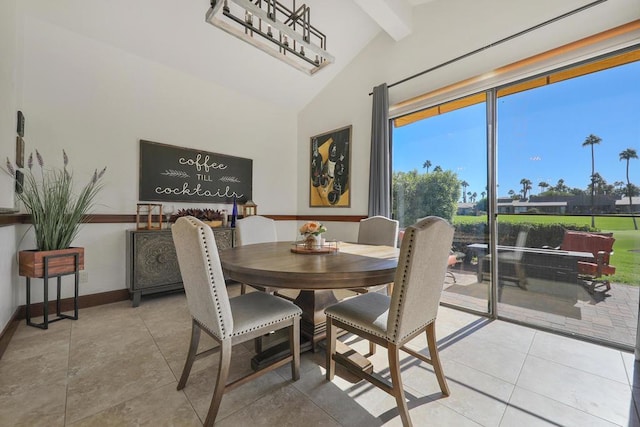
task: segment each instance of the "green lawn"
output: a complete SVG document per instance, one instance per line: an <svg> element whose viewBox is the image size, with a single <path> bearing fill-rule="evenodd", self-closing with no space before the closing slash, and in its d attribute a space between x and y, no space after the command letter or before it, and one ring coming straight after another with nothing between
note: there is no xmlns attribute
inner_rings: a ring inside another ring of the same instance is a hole
<svg viewBox="0 0 640 427"><path fill-rule="evenodd" d="M616 266L616 274L610 278L612 282L640 285L640 231L634 230L632 218L626 217L595 217L595 227L604 232L613 232L616 240L614 246L614 251L609 264ZM498 220L516 223L555 224L560 223L568 225L591 225L591 218L587 216L579 217L544 215L500 215ZM487 216L454 216L454 223L478 223L487 221ZM640 224L640 217L635 220Z"/></svg>

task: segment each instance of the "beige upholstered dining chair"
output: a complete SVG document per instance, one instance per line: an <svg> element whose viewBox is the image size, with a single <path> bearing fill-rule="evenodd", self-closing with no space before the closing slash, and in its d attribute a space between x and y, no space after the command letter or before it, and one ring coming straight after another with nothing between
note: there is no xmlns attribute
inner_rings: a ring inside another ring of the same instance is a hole
<svg viewBox="0 0 640 427"><path fill-rule="evenodd" d="M378 245L397 247L399 227L399 221L390 219L386 217L378 215L360 220L359 227L358 238L357 243L361 244ZM374 286L366 288L352 288L351 291L361 294L371 292L378 292L385 289L387 295L391 295L393 287L393 283L388 283L390 284ZM377 351L374 343L370 341L369 345L370 349L369 353L372 355Z"/></svg>
<svg viewBox="0 0 640 427"><path fill-rule="evenodd" d="M381 245L397 247L399 224L397 220L390 219L383 216L375 216L363 219L359 223L358 241L357 242L361 244Z"/></svg>
<svg viewBox="0 0 640 427"><path fill-rule="evenodd" d="M281 298L262 292L254 292L229 299L213 232L210 227L193 217L180 217L172 227L172 233L189 309L192 319L192 327L191 340L186 361L177 387L178 391L185 387L194 361L197 357L210 354L215 351L220 351L220 360L215 388L204 425L213 426L224 393L256 377L291 362L291 373L294 380L299 379L299 325L301 310L292 303ZM254 339L272 331L288 328L291 355L261 370L227 384L233 345ZM197 354L197 350L202 330L220 344L216 348Z"/></svg>
<svg viewBox="0 0 640 427"><path fill-rule="evenodd" d="M361 244L378 245L397 247L399 225L399 221L382 216L375 216L363 219L359 222L359 227L357 243ZM357 293L366 293L373 290L376 291L383 287L387 287L387 294L391 295L392 284L369 288L356 288L351 290Z"/></svg>
<svg viewBox="0 0 640 427"><path fill-rule="evenodd" d="M275 221L269 218L257 215L253 215L241 219L236 222L236 237L238 246L253 244L272 242L277 241L277 234ZM258 286L252 286L257 289L264 292L273 293L274 289ZM241 284L241 294L246 294L246 284Z"/></svg>
<svg viewBox="0 0 640 427"><path fill-rule="evenodd" d="M453 237L454 229L446 220L436 217L428 217L406 229L401 246L392 297L372 292L344 300L326 309L327 328L326 377L331 382L335 373L335 361L343 362L335 356L338 327L387 348L391 378L391 385L377 375L354 369L345 363L350 372L391 394L395 397L403 425L412 426L407 406L401 378L399 349L433 366L442 394L448 397L449 391L439 358L435 335L435 322L447 267L447 261ZM424 331L426 335L430 358L403 346Z"/></svg>

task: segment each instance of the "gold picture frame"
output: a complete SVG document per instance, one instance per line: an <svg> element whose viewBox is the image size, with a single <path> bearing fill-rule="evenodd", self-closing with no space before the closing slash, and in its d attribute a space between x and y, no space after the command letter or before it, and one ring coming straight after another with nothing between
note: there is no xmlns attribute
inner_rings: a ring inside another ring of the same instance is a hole
<svg viewBox="0 0 640 427"><path fill-rule="evenodd" d="M309 184L310 190L309 207L350 207L350 185L352 125L350 125L310 137L310 180Z"/></svg>

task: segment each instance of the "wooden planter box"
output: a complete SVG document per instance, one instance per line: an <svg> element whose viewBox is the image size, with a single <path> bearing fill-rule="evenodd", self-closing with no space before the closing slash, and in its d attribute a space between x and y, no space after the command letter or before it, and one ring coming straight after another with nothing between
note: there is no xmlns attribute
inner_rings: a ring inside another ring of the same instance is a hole
<svg viewBox="0 0 640 427"><path fill-rule="evenodd" d="M48 251L26 250L19 252L19 275L34 278L40 278L44 277L44 257L55 255L64 255L58 257L49 259L48 266L48 277L72 273L76 271L74 258L73 254L78 254L78 270L84 270L84 248L80 247L72 247L72 248Z"/></svg>

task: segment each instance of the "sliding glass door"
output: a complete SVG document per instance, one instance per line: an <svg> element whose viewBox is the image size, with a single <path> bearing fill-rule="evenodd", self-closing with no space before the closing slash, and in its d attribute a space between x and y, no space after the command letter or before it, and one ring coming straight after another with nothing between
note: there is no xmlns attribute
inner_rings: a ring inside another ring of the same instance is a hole
<svg viewBox="0 0 640 427"><path fill-rule="evenodd" d="M594 64L588 64L499 89L497 103L497 134L498 144L497 173L499 186L497 214L499 243L516 248L499 251L499 299L498 314L503 317L623 346L635 346L640 278L640 233L637 229L637 220L630 214L639 212L640 161L636 158L640 145L640 126L638 120L640 108L640 61L601 70ZM501 254L518 260L501 262ZM514 265L522 275L511 277ZM520 242L514 243L517 236L524 236Z"/></svg>
<svg viewBox="0 0 640 427"><path fill-rule="evenodd" d="M483 93L435 106L393 120L393 214L404 227L429 214L449 218L456 228L450 266L442 299L444 303L551 330L626 348L635 347L640 283L640 185L640 119L640 51L630 51L493 89L490 97ZM494 144L488 130L496 128ZM497 177L493 186L488 185L490 175Z"/></svg>

